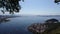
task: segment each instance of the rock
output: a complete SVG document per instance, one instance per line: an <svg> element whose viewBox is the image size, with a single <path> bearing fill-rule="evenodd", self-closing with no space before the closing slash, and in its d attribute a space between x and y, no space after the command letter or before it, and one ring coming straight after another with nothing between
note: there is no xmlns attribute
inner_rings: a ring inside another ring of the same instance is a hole
<svg viewBox="0 0 60 34"><path fill-rule="evenodd" d="M33 24L28 27L28 30L31 32L35 34L39 34L42 33L48 28L47 25L45 25L40 23L36 23L38 24Z"/></svg>
<svg viewBox="0 0 60 34"><path fill-rule="evenodd" d="M4 23L10 21L8 18L4 17L5 18L0 18L0 24L4 22Z"/></svg>

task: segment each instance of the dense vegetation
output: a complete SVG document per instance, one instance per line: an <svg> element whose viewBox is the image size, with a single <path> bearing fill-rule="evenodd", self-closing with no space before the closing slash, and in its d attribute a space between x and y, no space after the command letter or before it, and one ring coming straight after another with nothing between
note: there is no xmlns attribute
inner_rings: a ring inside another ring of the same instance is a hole
<svg viewBox="0 0 60 34"><path fill-rule="evenodd" d="M55 0L54 2L58 4L59 4L60 0Z"/></svg>
<svg viewBox="0 0 60 34"><path fill-rule="evenodd" d="M19 12L20 9L21 11L21 6L19 4L20 1L23 1L24 3L24 0L0 0L0 8L2 8L4 9L0 11L4 12L3 13L3 14L7 11L7 12L11 13L9 14L14 14L14 12ZM6 11L5 11L2 11L4 10L6 9Z"/></svg>

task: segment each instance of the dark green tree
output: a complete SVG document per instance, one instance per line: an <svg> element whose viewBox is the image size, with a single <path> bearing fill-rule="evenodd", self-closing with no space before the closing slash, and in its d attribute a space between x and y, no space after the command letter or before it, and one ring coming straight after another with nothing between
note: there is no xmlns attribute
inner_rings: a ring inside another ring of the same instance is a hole
<svg viewBox="0 0 60 34"><path fill-rule="evenodd" d="M58 4L59 4L60 0L55 0L54 2Z"/></svg>
<svg viewBox="0 0 60 34"><path fill-rule="evenodd" d="M19 2L22 1L24 2L24 0L0 0L0 8L3 8L3 10L0 11L3 12L3 15L6 11L9 12L10 14L14 14L14 12L19 12L20 9L21 11L21 5L19 5ZM7 10L5 11L4 12L4 8Z"/></svg>

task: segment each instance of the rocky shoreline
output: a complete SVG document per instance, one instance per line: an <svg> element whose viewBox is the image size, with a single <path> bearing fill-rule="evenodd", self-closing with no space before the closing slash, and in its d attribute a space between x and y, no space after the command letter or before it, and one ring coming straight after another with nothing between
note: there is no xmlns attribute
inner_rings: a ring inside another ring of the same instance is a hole
<svg viewBox="0 0 60 34"><path fill-rule="evenodd" d="M49 34L49 32L59 27L60 27L60 22L56 19L48 19L50 20L46 20L45 23L35 23L29 26L28 29L28 30L34 34Z"/></svg>

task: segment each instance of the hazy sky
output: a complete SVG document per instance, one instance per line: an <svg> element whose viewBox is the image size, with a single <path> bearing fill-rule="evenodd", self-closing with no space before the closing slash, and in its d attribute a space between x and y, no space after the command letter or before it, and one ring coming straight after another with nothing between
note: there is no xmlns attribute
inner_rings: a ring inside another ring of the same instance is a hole
<svg viewBox="0 0 60 34"><path fill-rule="evenodd" d="M22 9L21 10L19 13L19 14L28 15L60 15L60 5L55 4L54 1L55 0L25 0L25 2L20 2L21 4Z"/></svg>
<svg viewBox="0 0 60 34"><path fill-rule="evenodd" d="M55 0L24 0L26 1L21 3L22 8L20 14L24 14L31 15L60 15L60 5L55 4L54 1Z"/></svg>

